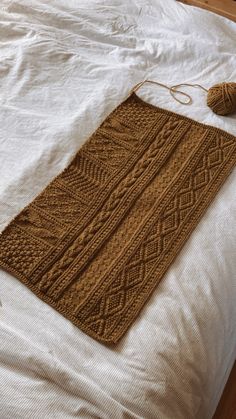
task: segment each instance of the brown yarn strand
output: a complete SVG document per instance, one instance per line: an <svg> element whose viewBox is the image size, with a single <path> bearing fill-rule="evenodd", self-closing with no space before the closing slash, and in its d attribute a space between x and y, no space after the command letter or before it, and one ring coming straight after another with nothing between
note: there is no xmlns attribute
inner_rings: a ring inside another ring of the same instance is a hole
<svg viewBox="0 0 236 419"><path fill-rule="evenodd" d="M179 102L179 103L186 104L192 104L192 100L191 96L187 95L186 93L181 91L182 90L178 90L179 87L184 86L191 87L195 87L200 88L206 92L208 92L208 90L201 85L199 84L181 83L182 84L175 85L170 87L170 92L173 98ZM186 95L190 98L190 101L188 103L184 103L177 98L174 94L175 93L180 93Z"/></svg>
<svg viewBox="0 0 236 419"><path fill-rule="evenodd" d="M209 90L199 84L183 83L171 86L170 87L162 83L156 81L145 79L134 86L130 93L137 91L141 87L146 83L156 84L167 89L175 100L181 104L186 105L190 105L193 101L191 96L185 92L179 89L183 86L200 88L207 93L207 104L215 114L223 116L234 113L236 110L236 83L232 82L227 83L225 82L217 84L210 88ZM188 100L182 100L175 95L184 96Z"/></svg>
<svg viewBox="0 0 236 419"><path fill-rule="evenodd" d="M165 88L169 91L171 95L174 99L175 100L181 104L185 105L189 105L192 104L192 97L188 94L179 89L179 87L184 86L192 87L196 87L200 88L205 91L208 92L208 90L201 85L197 84L183 83L171 86L170 87L162 83L152 80L146 79L136 84L131 90L130 94L136 91L146 83L150 83L158 85ZM187 101L184 101L175 96L177 95L175 94L181 95L187 98Z"/></svg>

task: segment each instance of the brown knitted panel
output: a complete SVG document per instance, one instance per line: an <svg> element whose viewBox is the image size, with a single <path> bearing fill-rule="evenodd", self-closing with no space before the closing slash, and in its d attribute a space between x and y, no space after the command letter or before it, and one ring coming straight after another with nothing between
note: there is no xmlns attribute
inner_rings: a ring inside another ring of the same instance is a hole
<svg viewBox="0 0 236 419"><path fill-rule="evenodd" d="M236 160L236 138L222 130L201 124L190 119L145 103L134 93L113 111L79 151L67 168L48 185L46 189L9 224L0 236L0 265L18 278L43 300L52 306L88 334L101 342L115 343L123 336L197 224L235 164Z"/></svg>

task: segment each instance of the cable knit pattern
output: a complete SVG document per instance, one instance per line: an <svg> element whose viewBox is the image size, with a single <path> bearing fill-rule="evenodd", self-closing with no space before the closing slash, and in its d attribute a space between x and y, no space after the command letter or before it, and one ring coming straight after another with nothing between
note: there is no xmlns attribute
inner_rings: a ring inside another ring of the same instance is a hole
<svg viewBox="0 0 236 419"><path fill-rule="evenodd" d="M148 104L133 94L113 111L78 152L68 167L49 184L44 191L13 220L0 235L0 266L12 273L32 290L37 295L91 336L103 343L116 343L130 326L197 224L236 162L236 138L222 130L199 123L190 119Z"/></svg>

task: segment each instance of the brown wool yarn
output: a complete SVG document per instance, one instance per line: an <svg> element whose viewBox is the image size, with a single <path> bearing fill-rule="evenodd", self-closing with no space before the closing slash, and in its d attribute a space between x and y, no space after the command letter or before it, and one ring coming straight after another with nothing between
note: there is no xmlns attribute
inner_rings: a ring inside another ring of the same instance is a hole
<svg viewBox="0 0 236 419"><path fill-rule="evenodd" d="M232 82L230 83L222 82L224 83L217 84L213 86L208 90L207 99L207 105L211 108L213 112L219 115L227 115L236 112L236 83Z"/></svg>

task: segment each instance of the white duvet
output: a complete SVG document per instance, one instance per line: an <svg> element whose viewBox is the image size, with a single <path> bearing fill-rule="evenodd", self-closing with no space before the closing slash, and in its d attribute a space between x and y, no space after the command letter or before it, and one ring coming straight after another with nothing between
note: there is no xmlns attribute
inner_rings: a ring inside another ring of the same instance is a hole
<svg viewBox="0 0 236 419"><path fill-rule="evenodd" d="M0 270L0 419L61 419L80 418L211 419L236 355L236 171L230 176L194 232L139 316L120 343L113 348L106 347L89 337L37 297L16 279ZM126 96L135 83L147 78L170 84L183 82L200 83L207 87L224 80L236 81L236 24L213 14L177 3L173 0L91 0L14 0L0 2L0 230L27 204L66 166L80 146L99 124ZM149 85L137 92L144 100L226 130L236 135L236 117L216 117L205 104L205 93L196 89L186 89L194 98L193 106L183 106L173 100L165 90L157 86Z"/></svg>

